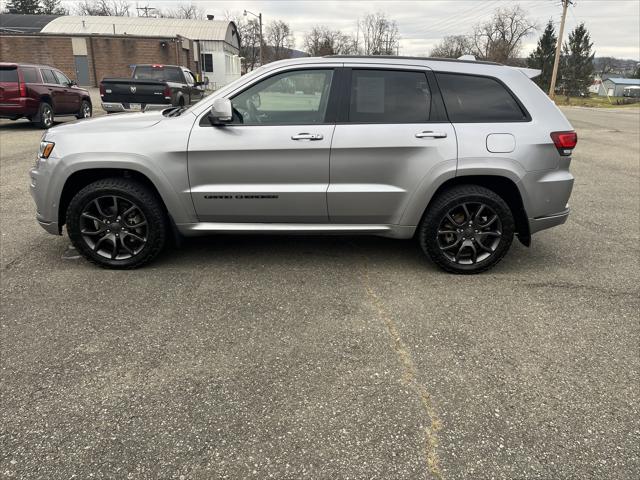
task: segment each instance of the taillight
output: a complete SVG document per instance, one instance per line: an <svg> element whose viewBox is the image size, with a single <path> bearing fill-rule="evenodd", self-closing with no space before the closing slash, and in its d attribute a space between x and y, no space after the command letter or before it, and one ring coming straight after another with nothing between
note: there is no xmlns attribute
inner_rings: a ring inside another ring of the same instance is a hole
<svg viewBox="0 0 640 480"><path fill-rule="evenodd" d="M100 82L99 89L100 95L101 97L105 95L105 88L103 84L101 83Z"/></svg>
<svg viewBox="0 0 640 480"><path fill-rule="evenodd" d="M170 100L171 98L171 91L170 87L166 86L164 89L164 98Z"/></svg>
<svg viewBox="0 0 640 480"><path fill-rule="evenodd" d="M577 143L577 133L574 131L565 131L563 132L553 132L550 134L555 146L560 154L560 155L567 156L571 155L572 151L575 147Z"/></svg>
<svg viewBox="0 0 640 480"><path fill-rule="evenodd" d="M18 70L18 85L19 93L20 97L27 97L27 92L26 83L24 82L24 78L22 72L23 71Z"/></svg>

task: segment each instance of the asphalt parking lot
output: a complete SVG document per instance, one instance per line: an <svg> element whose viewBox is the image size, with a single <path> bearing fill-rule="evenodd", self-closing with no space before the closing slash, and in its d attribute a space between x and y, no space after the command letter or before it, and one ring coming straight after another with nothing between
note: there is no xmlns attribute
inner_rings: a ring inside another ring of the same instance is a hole
<svg viewBox="0 0 640 480"><path fill-rule="evenodd" d="M100 270L69 252L67 238L47 235L35 222L27 172L33 162L41 133L24 122L0 121L1 345L0 473L7 478L167 478L186 479L243 478L395 479L441 478L640 479L640 306L638 281L640 226L640 110L564 110L581 137L571 166L576 179L568 224L536 235L530 249L516 243L501 265L487 274L469 277L447 275L428 263L414 242L360 237L341 238L225 236L187 241L183 248L170 250L148 268L129 272Z"/></svg>

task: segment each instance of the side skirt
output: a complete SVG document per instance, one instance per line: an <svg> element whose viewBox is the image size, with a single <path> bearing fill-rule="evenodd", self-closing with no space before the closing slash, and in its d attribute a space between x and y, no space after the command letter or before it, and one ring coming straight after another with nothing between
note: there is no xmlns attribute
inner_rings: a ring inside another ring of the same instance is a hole
<svg viewBox="0 0 640 480"><path fill-rule="evenodd" d="M276 223L234 223L212 222L202 222L198 223L176 224L178 229L184 236L194 236L206 234L221 233L273 234L333 235L374 235L395 238L411 238L415 232L416 226L383 225L367 224L298 224Z"/></svg>

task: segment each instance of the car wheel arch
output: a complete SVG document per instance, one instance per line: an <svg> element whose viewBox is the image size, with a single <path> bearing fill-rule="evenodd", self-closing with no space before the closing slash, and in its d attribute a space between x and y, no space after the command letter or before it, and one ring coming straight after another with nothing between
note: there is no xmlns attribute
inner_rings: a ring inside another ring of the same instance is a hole
<svg viewBox="0 0 640 480"><path fill-rule="evenodd" d="M96 181L107 178L116 177L130 178L139 182L147 187L156 194L162 205L166 213L171 217L171 212L167 205L166 199L166 195L162 195L161 191L154 182L145 174L135 169L123 168L85 168L76 170L67 177L61 191L60 195L58 213L58 225L60 230L65 223L66 219L66 211L72 199L76 193L86 186Z"/></svg>
<svg viewBox="0 0 640 480"><path fill-rule="evenodd" d="M442 192L452 187L460 185L476 185L484 187L491 190L505 200L512 212L515 221L517 237L523 245L529 246L531 242L531 235L529 227L528 217L524 205L522 193L517 183L513 179L506 176L498 175L460 175L452 178L444 179L438 186L429 198L420 219L426 214L434 198Z"/></svg>

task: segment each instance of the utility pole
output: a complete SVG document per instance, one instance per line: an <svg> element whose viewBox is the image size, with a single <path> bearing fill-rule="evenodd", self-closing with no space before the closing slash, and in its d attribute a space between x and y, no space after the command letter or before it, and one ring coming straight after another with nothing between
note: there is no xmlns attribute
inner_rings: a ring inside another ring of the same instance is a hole
<svg viewBox="0 0 640 480"><path fill-rule="evenodd" d="M562 0L563 10L559 34L557 42L553 69L549 93L549 97L553 100L555 99L555 88L561 52L562 42L567 11L569 5L574 2L571 0Z"/></svg>
<svg viewBox="0 0 640 480"><path fill-rule="evenodd" d="M260 38L260 66L264 65L264 60L263 51L264 49L263 34L262 13L256 14L245 9L243 15L246 16L249 14L254 16L254 17L258 18L259 22Z"/></svg>

